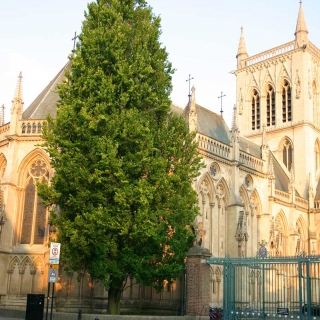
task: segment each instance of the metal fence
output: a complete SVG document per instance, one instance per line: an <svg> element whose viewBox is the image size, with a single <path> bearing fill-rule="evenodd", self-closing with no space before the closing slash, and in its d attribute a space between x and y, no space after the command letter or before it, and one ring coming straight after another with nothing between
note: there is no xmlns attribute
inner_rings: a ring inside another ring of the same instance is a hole
<svg viewBox="0 0 320 320"><path fill-rule="evenodd" d="M264 248L255 258L211 258L207 259L207 263L215 265L223 265L223 319L320 319L320 256L307 256L303 255L295 257L269 257Z"/></svg>

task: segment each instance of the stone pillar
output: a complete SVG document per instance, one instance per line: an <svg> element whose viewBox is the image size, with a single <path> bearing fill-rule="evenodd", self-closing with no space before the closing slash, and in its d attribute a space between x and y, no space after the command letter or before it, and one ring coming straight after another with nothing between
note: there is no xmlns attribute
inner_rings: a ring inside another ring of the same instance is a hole
<svg viewBox="0 0 320 320"><path fill-rule="evenodd" d="M209 316L210 289L210 265L205 262L207 258L211 257L209 250L201 246L195 245L188 250L187 257L187 262L186 287L187 291L186 296L186 315Z"/></svg>

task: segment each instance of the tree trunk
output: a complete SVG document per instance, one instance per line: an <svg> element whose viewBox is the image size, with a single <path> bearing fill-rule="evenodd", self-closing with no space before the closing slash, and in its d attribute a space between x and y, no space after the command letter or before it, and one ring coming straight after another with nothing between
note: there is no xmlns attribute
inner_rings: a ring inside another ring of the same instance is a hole
<svg viewBox="0 0 320 320"><path fill-rule="evenodd" d="M107 313L110 314L115 315L119 315L120 313L120 304L121 294L123 290L123 280L115 278L111 276L110 278L111 282L108 292L108 308Z"/></svg>

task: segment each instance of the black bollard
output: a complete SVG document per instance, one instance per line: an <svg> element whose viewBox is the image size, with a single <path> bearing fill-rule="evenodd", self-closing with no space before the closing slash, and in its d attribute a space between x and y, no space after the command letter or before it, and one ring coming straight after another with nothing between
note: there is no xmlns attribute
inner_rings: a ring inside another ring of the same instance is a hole
<svg viewBox="0 0 320 320"><path fill-rule="evenodd" d="M78 320L81 320L82 318L82 309L80 308L78 312Z"/></svg>

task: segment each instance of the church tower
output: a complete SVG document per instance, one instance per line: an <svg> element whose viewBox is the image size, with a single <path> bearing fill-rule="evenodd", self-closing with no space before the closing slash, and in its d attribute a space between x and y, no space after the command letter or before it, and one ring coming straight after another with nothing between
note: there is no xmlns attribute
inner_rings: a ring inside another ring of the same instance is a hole
<svg viewBox="0 0 320 320"><path fill-rule="evenodd" d="M320 170L320 132L319 77L320 55L320 50L310 42L301 0L296 27L294 40L252 56L248 55L244 39L244 34L242 29L237 56L237 68L234 72L237 78L237 105L240 133L256 143L260 143L263 131L265 125L269 148L282 166L287 175L293 170L295 178L295 185L297 190L302 197L308 197L309 175L316 184Z"/></svg>

